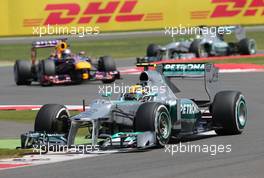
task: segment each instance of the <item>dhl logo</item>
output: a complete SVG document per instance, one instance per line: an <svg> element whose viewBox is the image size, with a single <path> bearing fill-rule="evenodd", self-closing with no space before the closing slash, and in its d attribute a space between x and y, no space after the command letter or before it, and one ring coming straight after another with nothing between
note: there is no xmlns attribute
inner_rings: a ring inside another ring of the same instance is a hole
<svg viewBox="0 0 264 178"><path fill-rule="evenodd" d="M99 24L108 23L111 21L120 22L129 22L152 21L159 21L163 20L163 13L136 13L138 14L133 13L139 2L138 0L128 0L124 1L120 0L112 0L105 2L106 1L97 2L99 1L93 2L89 2L85 8L81 8L80 4L76 3L47 4L44 10L49 13L46 19L40 19L24 19L24 26L34 26L39 25L43 22L43 25L67 25L72 23L83 24L95 23Z"/></svg>
<svg viewBox="0 0 264 178"><path fill-rule="evenodd" d="M191 18L194 19L204 19L209 17L210 18L226 18L235 17L239 15L246 16L244 17L257 16L264 16L264 1L262 0L217 0L213 0L210 2L214 5L216 5L213 11L195 11L191 12Z"/></svg>

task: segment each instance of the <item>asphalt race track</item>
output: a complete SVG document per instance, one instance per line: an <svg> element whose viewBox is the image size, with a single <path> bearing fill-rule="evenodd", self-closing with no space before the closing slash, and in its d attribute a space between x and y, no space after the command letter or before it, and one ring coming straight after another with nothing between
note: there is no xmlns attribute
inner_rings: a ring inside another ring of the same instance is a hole
<svg viewBox="0 0 264 178"><path fill-rule="evenodd" d="M263 116L264 100L263 92L264 84L264 73L233 73L229 74L220 74L221 81L221 89L229 89L242 91L246 97L248 105L248 124L243 134L235 136L220 136L194 140L188 143L198 145L219 145L221 144L226 145L231 144L233 150L229 153L217 153L214 157L207 153L175 153L173 156L169 153L165 153L163 149L156 149L145 152L116 154L102 156L77 160L44 165L6 170L1 171L0 178L12 178L17 177L21 178L52 177L61 178L70 177L81 178L85 177L112 178L121 178L144 177L148 178L191 177L212 178L235 177L244 178L242 177L263 178L264 152L264 134L263 130L264 122ZM81 85L50 87L42 87L37 85L17 87L13 82L12 69L9 67L0 68L0 104L40 104L51 103L74 104L81 104L81 99L85 98L88 102L92 99L99 98L98 85L102 82L94 82ZM132 84L137 82L137 76L133 75L129 75L120 80L116 83ZM186 92L194 96L201 95L201 91L194 90L195 87L187 86ZM180 85L183 82L178 81Z"/></svg>
<svg viewBox="0 0 264 178"><path fill-rule="evenodd" d="M14 83L13 74L13 67L0 67L0 105L17 104L42 104L49 103L54 102L52 103L75 104L82 104L82 100L84 99L88 101L96 98L100 95L96 95L99 91L99 86L97 85L103 86L102 81L89 81L81 85L66 85L47 87L43 87L36 83L30 86L18 86ZM123 66L133 66L135 62L135 59L130 59L126 60L120 60L117 64L118 67ZM117 83L126 83L122 80L118 80Z"/></svg>

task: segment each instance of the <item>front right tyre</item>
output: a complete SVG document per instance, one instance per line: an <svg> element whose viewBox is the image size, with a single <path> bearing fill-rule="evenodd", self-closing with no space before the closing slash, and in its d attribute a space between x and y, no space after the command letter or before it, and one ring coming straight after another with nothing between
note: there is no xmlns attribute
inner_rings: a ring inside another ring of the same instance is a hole
<svg viewBox="0 0 264 178"><path fill-rule="evenodd" d="M69 118L70 116L69 112L65 106L64 105L56 104L47 104L43 106L42 106L37 115L35 119L35 123L34 130L37 132L44 132L50 134L48 133L54 134L52 133L61 134L68 134L70 127L70 122Z"/></svg>
<svg viewBox="0 0 264 178"><path fill-rule="evenodd" d="M52 76L56 74L56 67L54 61L50 60L42 60L39 62L38 75L39 81L42 86L48 86L52 85L49 81L45 80L45 77L48 76Z"/></svg>

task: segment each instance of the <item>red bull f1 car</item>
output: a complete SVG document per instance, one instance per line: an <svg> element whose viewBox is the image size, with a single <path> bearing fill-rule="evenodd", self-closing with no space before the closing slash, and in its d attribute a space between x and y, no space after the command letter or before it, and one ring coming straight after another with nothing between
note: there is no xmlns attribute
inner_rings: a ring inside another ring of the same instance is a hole
<svg viewBox="0 0 264 178"><path fill-rule="evenodd" d="M85 54L83 51L78 54L72 53L66 41L68 39L60 39L56 40L42 41L37 41L32 43L31 54L31 61L25 60L16 60L14 66L14 80L17 85L30 85L34 81L39 82L43 86L49 86L55 84L61 84L76 83L78 84L86 80L100 80L104 83L110 83L120 78L120 74L116 68L115 61L109 56L102 56L97 59L93 59L89 57L84 56ZM44 48L54 48L51 54L47 59L41 60L38 62L36 61L37 55L37 50Z"/></svg>

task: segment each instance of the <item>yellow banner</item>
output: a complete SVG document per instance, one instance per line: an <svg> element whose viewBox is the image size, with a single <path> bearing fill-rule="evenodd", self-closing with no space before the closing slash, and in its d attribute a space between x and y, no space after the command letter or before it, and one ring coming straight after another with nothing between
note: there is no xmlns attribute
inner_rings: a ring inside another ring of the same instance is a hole
<svg viewBox="0 0 264 178"><path fill-rule="evenodd" d="M0 32L0 36L23 35L36 35L39 30L35 27L44 27L51 26L55 27L50 32L56 32L56 28L61 27L92 27L89 29L80 28L77 30L106 31L122 31L133 30L156 29L162 29L166 27L183 25L184 26L212 25L247 24L264 24L264 0L172 0L62 0L47 0L43 1L29 0L20 1L14 0L1 0L0 13L1 27ZM64 28L65 32L69 32L69 30L75 30Z"/></svg>
<svg viewBox="0 0 264 178"><path fill-rule="evenodd" d="M1 25L0 32L0 36L3 35L8 35L9 33L8 27L9 27L8 11L8 2L9 1L5 0L1 2L0 9L0 21Z"/></svg>

